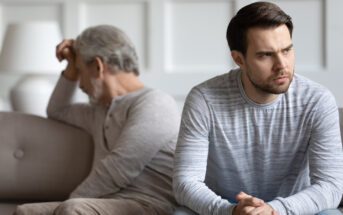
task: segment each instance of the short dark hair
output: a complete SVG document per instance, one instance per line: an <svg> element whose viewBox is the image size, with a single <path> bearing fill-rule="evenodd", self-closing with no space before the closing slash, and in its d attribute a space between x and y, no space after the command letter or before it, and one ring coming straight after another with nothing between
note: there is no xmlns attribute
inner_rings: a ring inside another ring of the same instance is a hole
<svg viewBox="0 0 343 215"><path fill-rule="evenodd" d="M236 50L241 52L245 56L247 49L247 40L246 35L249 28L256 27L270 28L277 27L283 24L285 24L287 27L292 38L293 25L291 17L284 12L281 8L274 4L269 2L255 2L244 7L240 9L237 13L231 20L228 26L226 36L230 50Z"/></svg>

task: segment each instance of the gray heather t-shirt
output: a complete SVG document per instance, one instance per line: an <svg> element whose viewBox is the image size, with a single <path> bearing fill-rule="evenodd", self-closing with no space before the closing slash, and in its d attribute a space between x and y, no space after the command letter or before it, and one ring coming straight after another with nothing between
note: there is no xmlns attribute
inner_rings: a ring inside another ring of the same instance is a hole
<svg viewBox="0 0 343 215"><path fill-rule="evenodd" d="M266 104L257 104L247 97L242 86L240 70L233 70L228 73L209 80L193 88L188 96L184 107L178 142L175 155L174 177L173 185L176 198L178 202L201 214L231 214L235 201L235 197L238 192L243 191L253 196L263 199L282 215L289 214L314 214L324 209L337 207L342 196L343 164L342 144L340 136L338 112L334 97L323 87L299 75L295 75L288 91L279 95L273 102Z"/></svg>

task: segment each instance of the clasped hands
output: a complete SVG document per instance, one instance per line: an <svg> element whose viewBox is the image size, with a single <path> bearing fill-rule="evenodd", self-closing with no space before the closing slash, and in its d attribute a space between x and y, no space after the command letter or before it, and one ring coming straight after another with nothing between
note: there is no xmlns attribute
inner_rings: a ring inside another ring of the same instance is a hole
<svg viewBox="0 0 343 215"><path fill-rule="evenodd" d="M233 211L233 215L278 215L278 212L274 210L271 206L260 199L247 194L243 192L241 192L236 195L236 199L238 202Z"/></svg>

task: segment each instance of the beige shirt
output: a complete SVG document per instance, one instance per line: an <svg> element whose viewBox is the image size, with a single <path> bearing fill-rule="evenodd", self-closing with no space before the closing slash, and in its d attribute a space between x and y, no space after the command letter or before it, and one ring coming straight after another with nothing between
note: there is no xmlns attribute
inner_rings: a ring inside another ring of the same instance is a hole
<svg viewBox="0 0 343 215"><path fill-rule="evenodd" d="M49 117L80 127L92 135L94 142L94 156L93 167L89 175L72 193L70 197L104 198L114 196L119 196L132 199L153 205L166 213L171 213L175 205L175 201L172 192L172 181L173 157L179 126L179 115L177 106L173 98L161 91L145 88L114 98L110 105L103 105L93 106L89 104L73 104L72 99L77 87L77 82L70 81L61 76L51 97L47 111Z"/></svg>

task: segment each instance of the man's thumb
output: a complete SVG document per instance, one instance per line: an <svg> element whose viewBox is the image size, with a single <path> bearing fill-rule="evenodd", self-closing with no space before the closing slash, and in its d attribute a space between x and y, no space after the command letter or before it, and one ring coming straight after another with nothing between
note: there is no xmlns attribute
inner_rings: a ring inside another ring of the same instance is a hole
<svg viewBox="0 0 343 215"><path fill-rule="evenodd" d="M250 196L246 194L246 193L242 191L240 192L236 195L236 200L239 201L245 198L249 197Z"/></svg>

